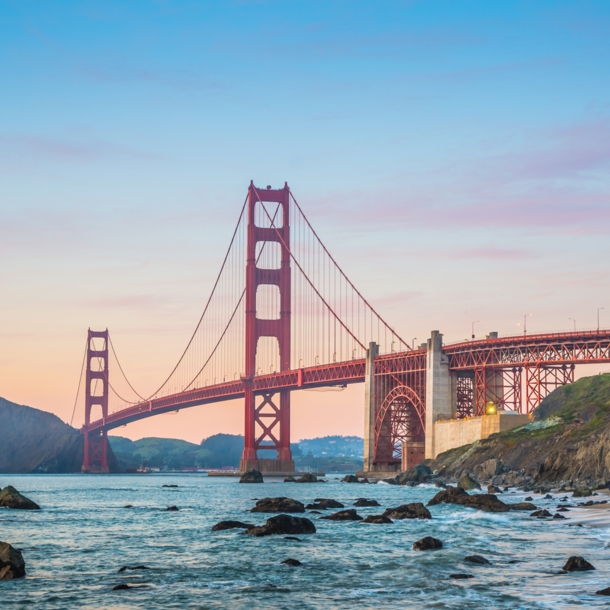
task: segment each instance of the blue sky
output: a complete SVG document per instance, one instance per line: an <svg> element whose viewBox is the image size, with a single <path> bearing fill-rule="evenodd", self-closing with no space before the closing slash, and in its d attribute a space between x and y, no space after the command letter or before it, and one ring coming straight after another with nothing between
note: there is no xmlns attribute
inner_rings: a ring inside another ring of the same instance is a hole
<svg viewBox="0 0 610 610"><path fill-rule="evenodd" d="M439 328L450 341L468 336L472 320L480 320L479 331L520 332L517 323L529 312L532 330L557 330L596 325L596 308L605 306L601 325L610 326L608 255L610 251L610 4L606 2L486 2L482 1L364 2L33 2L0 0L0 282L4 289L0 310L0 394L11 400L41 406L69 419L86 328L110 327L133 375L146 389L170 367L193 329L221 260L249 181L280 186L286 179L320 235L357 286L408 340Z"/></svg>

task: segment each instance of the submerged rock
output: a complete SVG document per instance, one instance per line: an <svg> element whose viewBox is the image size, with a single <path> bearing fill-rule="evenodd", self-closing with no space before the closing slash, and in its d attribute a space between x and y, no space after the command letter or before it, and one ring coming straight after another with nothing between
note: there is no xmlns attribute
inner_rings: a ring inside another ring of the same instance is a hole
<svg viewBox="0 0 610 610"><path fill-rule="evenodd" d="M247 529L245 533L252 536L258 537L270 535L301 534L312 534L316 533L316 529L314 525L308 518L300 517L296 517L284 514L280 514L267 520L265 525Z"/></svg>
<svg viewBox="0 0 610 610"><path fill-rule="evenodd" d="M421 551L426 550L434 550L439 549L443 547L443 543L439 540L430 536L427 536L415 542L412 547L414 551L415 550Z"/></svg>
<svg viewBox="0 0 610 610"><path fill-rule="evenodd" d="M474 576L470 574L464 573L452 573L454 574L450 574L450 578L457 579L467 579L474 578Z"/></svg>
<svg viewBox="0 0 610 610"><path fill-rule="evenodd" d="M473 478L470 475L466 474L462 476L457 484L457 487L465 491L476 489L480 490L481 488L480 484Z"/></svg>
<svg viewBox="0 0 610 610"><path fill-rule="evenodd" d="M14 509L31 510L39 510L40 506L28 498L24 496L12 486L10 485L0 491L0 507L6 507Z"/></svg>
<svg viewBox="0 0 610 610"><path fill-rule="evenodd" d="M379 507L380 505L376 500L372 499L363 498L359 498L354 502L354 506L359 507Z"/></svg>
<svg viewBox="0 0 610 610"><path fill-rule="evenodd" d="M168 507L164 510L167 512L168 511L172 512L179 511L179 509L177 506L173 505Z"/></svg>
<svg viewBox="0 0 610 610"><path fill-rule="evenodd" d="M376 524L392 524L393 522L391 519L383 515L369 515L359 523Z"/></svg>
<svg viewBox="0 0 610 610"><path fill-rule="evenodd" d="M329 508L344 508L343 504L333 499L315 498L314 502L326 509Z"/></svg>
<svg viewBox="0 0 610 610"><path fill-rule="evenodd" d="M543 510L537 510L530 514L530 516L539 518L543 518L550 517L552 516L550 512L545 509L541 509Z"/></svg>
<svg viewBox="0 0 610 610"><path fill-rule="evenodd" d="M491 562L484 557L479 555L471 555L473 556L468 556L464 558L464 561L467 562L480 565L489 565L490 563Z"/></svg>
<svg viewBox="0 0 610 610"><path fill-rule="evenodd" d="M321 517L321 519L337 521L360 521L364 519L359 515L357 513L355 509L349 509L341 511Z"/></svg>
<svg viewBox="0 0 610 610"><path fill-rule="evenodd" d="M176 484L165 484L161 486L164 488L178 488L178 485Z"/></svg>
<svg viewBox="0 0 610 610"><path fill-rule="evenodd" d="M118 573L122 573L126 571L148 570L150 569L149 567L142 565L138 565L136 566L125 566L121 567L118 571Z"/></svg>
<svg viewBox="0 0 610 610"><path fill-rule="evenodd" d="M261 472L254 469L248 469L240 478L240 483L263 483L263 476Z"/></svg>
<svg viewBox="0 0 610 610"><path fill-rule="evenodd" d="M607 587L607 588L600 590L596 591L596 595L609 596L610 596L610 587Z"/></svg>
<svg viewBox="0 0 610 610"><path fill-rule="evenodd" d="M247 529L255 526L252 524L248 524L238 521L230 520L222 521L214 525L211 529L211 531L222 531L230 529Z"/></svg>
<svg viewBox="0 0 610 610"><path fill-rule="evenodd" d="M125 583L122 583L115 586L114 586L112 590L127 590L132 588L132 587Z"/></svg>
<svg viewBox="0 0 610 610"><path fill-rule="evenodd" d="M25 564L21 551L4 542L0 542L0 581L5 580L9 580L21 578L26 575Z"/></svg>
<svg viewBox="0 0 610 610"><path fill-rule="evenodd" d="M289 475L290 476L288 476L284 478L284 482L296 482L295 478Z"/></svg>
<svg viewBox="0 0 610 610"><path fill-rule="evenodd" d="M305 473L295 481L298 483L312 483L319 482L319 479L314 475L310 473Z"/></svg>
<svg viewBox="0 0 610 610"><path fill-rule="evenodd" d="M354 475L346 475L341 481L341 482L352 483L358 483L360 482L358 478Z"/></svg>
<svg viewBox="0 0 610 610"><path fill-rule="evenodd" d="M303 564L299 561L295 559L291 558L282 561L281 563L284 564L294 567L302 566Z"/></svg>
<svg viewBox="0 0 610 610"><path fill-rule="evenodd" d="M584 571L595 570L595 567L587 561L581 556L571 556L567 561L563 568L566 572L579 571Z"/></svg>
<svg viewBox="0 0 610 610"><path fill-rule="evenodd" d="M394 508L389 508L384 511L383 516L398 520L407 519L428 519L432 518L430 511L421 503L418 502L414 503L404 504Z"/></svg>
<svg viewBox="0 0 610 610"><path fill-rule="evenodd" d="M276 498L265 498L258 501L255 506L250 512L257 513L302 513L306 511L303 503L293 499L285 497L278 497Z"/></svg>
<svg viewBox="0 0 610 610"><path fill-rule="evenodd" d="M533 511L537 510L537 508L534 504L527 502L519 502L521 503L510 504L506 505L511 509L509 510L522 511L520 510L527 511Z"/></svg>
<svg viewBox="0 0 610 610"><path fill-rule="evenodd" d="M490 494L499 494L503 493L501 489L498 487L494 485L489 485L487 488L487 492Z"/></svg>
<svg viewBox="0 0 610 610"><path fill-rule="evenodd" d="M463 489L456 487L449 486L444 490L439 492L428 502L428 506L433 506L443 503L456 504L478 509L488 512L507 512L511 509L494 495L490 494L480 494L470 495Z"/></svg>

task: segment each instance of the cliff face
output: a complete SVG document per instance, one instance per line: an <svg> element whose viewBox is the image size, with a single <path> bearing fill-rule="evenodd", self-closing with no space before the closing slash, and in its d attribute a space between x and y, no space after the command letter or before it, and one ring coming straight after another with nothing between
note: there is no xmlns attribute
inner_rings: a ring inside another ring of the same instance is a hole
<svg viewBox="0 0 610 610"><path fill-rule="evenodd" d="M454 449L426 462L432 470L437 470L443 478L452 479L461 474L463 470L471 471L481 479L498 485L507 484L525 485L547 483L563 483L588 486L610 482L610 373L581 379L573 384L559 388L549 395L534 413L533 422L526 427L495 435L467 446Z"/></svg>
<svg viewBox="0 0 610 610"><path fill-rule="evenodd" d="M0 397L0 473L69 473L80 472L83 456L83 438L79 431L64 423L53 414L29 407L15 404ZM120 467L111 449L109 449L109 463L111 472L120 471Z"/></svg>

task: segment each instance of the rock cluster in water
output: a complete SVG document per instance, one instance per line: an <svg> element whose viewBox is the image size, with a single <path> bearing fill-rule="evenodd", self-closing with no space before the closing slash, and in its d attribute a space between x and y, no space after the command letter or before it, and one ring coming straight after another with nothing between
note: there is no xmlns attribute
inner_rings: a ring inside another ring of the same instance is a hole
<svg viewBox="0 0 610 610"><path fill-rule="evenodd" d="M39 510L41 506L24 496L12 486L9 485L0 491L0 507L6 507L14 509L33 510Z"/></svg>
<svg viewBox="0 0 610 610"><path fill-rule="evenodd" d="M25 566L25 562L22 554L20 550L16 549L6 542L0 542L0 580L9 580L21 578L26 575Z"/></svg>

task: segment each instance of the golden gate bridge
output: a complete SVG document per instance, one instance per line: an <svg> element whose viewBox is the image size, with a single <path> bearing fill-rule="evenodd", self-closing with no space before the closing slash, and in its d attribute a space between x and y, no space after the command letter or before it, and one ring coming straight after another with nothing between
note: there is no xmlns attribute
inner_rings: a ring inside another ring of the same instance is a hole
<svg viewBox="0 0 610 610"><path fill-rule="evenodd" d="M176 365L153 393L144 396L132 386L117 356L108 330L88 332L79 388L83 387L85 412L83 472L108 472L107 431L134 421L190 407L244 398L244 448L239 470L255 468L264 472L294 472L290 443L290 393L295 390L365 383L365 470L395 470L400 467L403 447L411 445L412 464L427 458L432 425L439 417L464 417L483 414L489 400L500 408L529 414L552 389L573 381L575 364L610 362L610 330L497 337L493 332L484 340L443 345L441 334L434 330L426 346L413 350L381 316L351 282L320 239L286 183L282 189L258 188L251 183L219 272L201 316ZM259 459L259 450L275 450L277 458Z"/></svg>

